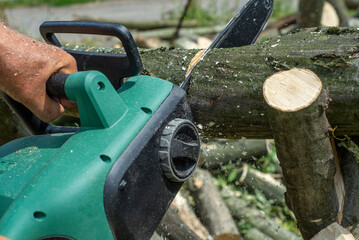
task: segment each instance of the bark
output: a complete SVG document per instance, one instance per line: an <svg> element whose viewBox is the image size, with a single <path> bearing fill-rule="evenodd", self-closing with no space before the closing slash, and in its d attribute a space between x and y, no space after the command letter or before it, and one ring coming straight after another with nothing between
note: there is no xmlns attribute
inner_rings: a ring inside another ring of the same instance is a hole
<svg viewBox="0 0 359 240"><path fill-rule="evenodd" d="M299 7L299 12L298 19L299 27L304 28L320 26L321 25L322 13L323 6L324 2L324 0L300 0Z"/></svg>
<svg viewBox="0 0 359 240"><path fill-rule="evenodd" d="M157 234L169 240L184 240L182 239L191 240L202 240L181 220L177 214L173 209L169 208L166 213L156 230Z"/></svg>
<svg viewBox="0 0 359 240"><path fill-rule="evenodd" d="M20 121L18 119L12 112L2 99L0 98L0 145L2 145L14 139L26 136L28 136L28 132L20 125Z"/></svg>
<svg viewBox="0 0 359 240"><path fill-rule="evenodd" d="M204 166L206 169L213 170L219 169L224 166L230 163L239 162L246 160L254 160L259 158L267 154L267 146L265 140L260 140L246 139L245 138L238 140L227 140L229 139L221 140L220 139L202 144L202 156L204 160Z"/></svg>
<svg viewBox="0 0 359 240"><path fill-rule="evenodd" d="M343 28L318 28L314 29L304 30L258 44L234 49L213 49L198 64L193 71L189 96L190 103L196 121L199 125L202 137L237 138L243 137L268 139L273 137L268 123L267 112L262 93L263 81L277 71L290 69L295 67L311 69L322 79L324 87L329 89L329 97L333 100L327 112L328 121L334 126L338 126L336 133L338 137L343 134L354 135L359 134L359 90L358 86L359 78L359 47L358 40L359 30ZM141 51L141 56L144 66L142 74L162 78L177 84L182 83L188 64L198 50L162 49ZM116 52L112 49L100 49L97 51Z"/></svg>
<svg viewBox="0 0 359 240"><path fill-rule="evenodd" d="M208 231L199 220L192 209L187 200L187 199L182 196L181 192L177 193L177 194L170 207L175 210L182 221L195 233L202 239L207 240L211 239L211 237Z"/></svg>
<svg viewBox="0 0 359 240"><path fill-rule="evenodd" d="M248 206L246 202L242 199L237 198L232 195L234 194L227 190L222 192L222 196L231 213L235 219L241 219L251 224L263 233L271 238L278 240L299 240L300 238L290 231L285 229L281 225L277 223L275 219L270 219L264 212L252 207Z"/></svg>
<svg viewBox="0 0 359 240"><path fill-rule="evenodd" d="M338 152L340 159L340 164L343 175L346 193L345 198L343 214L342 226L347 228L351 228L359 222L359 171L358 164L353 154L348 151L338 143L338 145L342 147L338 147ZM359 139L358 137L352 138L352 140L358 144L359 143Z"/></svg>
<svg viewBox="0 0 359 240"><path fill-rule="evenodd" d="M328 99L320 81L314 73L301 69L292 70L278 73L267 79L263 87L265 100L269 106L268 111L270 121L276 146L278 158L281 164L286 187L286 203L296 216L297 222L304 239L309 239L325 227L336 221L340 205L339 206L334 180L336 169L335 159L328 132L329 124L325 115L325 109L328 104Z"/></svg>
<svg viewBox="0 0 359 240"><path fill-rule="evenodd" d="M270 174L263 173L257 170L247 167L241 171L242 176L240 177L242 182L248 186L250 187L254 187L258 189L263 192L263 193L268 199L272 199L274 200L279 204L284 204L284 194L286 190L285 186L272 177Z"/></svg>
<svg viewBox="0 0 359 240"><path fill-rule="evenodd" d="M217 188L213 185L211 174L205 170L197 169L195 174L188 182L188 187L195 200L196 204L196 208L198 211L200 218L211 234L214 238L214 240L219 240L224 239L233 240L240 239L240 235L235 223L228 209L225 205L223 201Z"/></svg>
<svg viewBox="0 0 359 240"><path fill-rule="evenodd" d="M344 34L347 30L336 28L330 28L326 30L318 31L313 30L309 32L303 31L261 44L234 49L216 49L209 52L201 62L197 65L192 73L192 80L189 95L190 101L196 122L200 124L202 135L210 137L239 138L243 136L258 138L271 138L272 134L268 124L267 115L262 93L262 84L265 79L277 71L297 67L305 67L315 71L329 88L330 96L333 100L327 112L328 118L333 126L338 126L338 135L345 133L354 135L359 133L358 115L359 91L357 87L359 66L358 61L358 43L357 39L359 31L353 29L353 34ZM163 51L154 56L153 51L143 53L144 67L145 73L171 81L178 84L182 81L188 62L196 51L173 50L168 52ZM164 68L158 68L161 63Z"/></svg>

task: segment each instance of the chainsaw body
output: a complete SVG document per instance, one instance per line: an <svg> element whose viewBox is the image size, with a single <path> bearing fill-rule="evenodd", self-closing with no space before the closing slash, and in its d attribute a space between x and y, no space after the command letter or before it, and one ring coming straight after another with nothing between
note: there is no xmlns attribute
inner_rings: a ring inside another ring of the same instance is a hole
<svg viewBox="0 0 359 240"><path fill-rule="evenodd" d="M80 115L81 127L74 132L32 136L15 140L0 147L0 234L14 240L33 239L149 239L153 233L182 184L196 169L200 149L198 133L194 124L185 91L169 82L148 76L135 76L129 79L117 90L104 74L97 71L85 71L71 74L64 84L65 95L70 99L77 102Z"/></svg>

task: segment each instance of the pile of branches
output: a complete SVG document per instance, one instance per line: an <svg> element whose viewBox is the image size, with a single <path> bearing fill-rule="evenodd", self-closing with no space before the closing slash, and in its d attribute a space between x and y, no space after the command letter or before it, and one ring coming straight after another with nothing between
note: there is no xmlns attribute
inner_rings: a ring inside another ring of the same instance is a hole
<svg viewBox="0 0 359 240"><path fill-rule="evenodd" d="M201 166L190 180L184 186L174 200L151 240L164 239L173 240L192 239L196 240L245 239L273 239L282 240L301 239L296 227L294 214L285 206L284 197L285 187L282 182L282 176L275 151L271 150L271 142L264 140L248 140L244 139L238 140L219 139L203 144Z"/></svg>

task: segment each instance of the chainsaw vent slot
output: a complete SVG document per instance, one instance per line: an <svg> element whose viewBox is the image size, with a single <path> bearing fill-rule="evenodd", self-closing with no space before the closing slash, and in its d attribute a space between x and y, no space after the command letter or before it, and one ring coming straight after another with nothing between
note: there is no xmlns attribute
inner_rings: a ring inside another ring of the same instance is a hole
<svg viewBox="0 0 359 240"><path fill-rule="evenodd" d="M102 82L98 82L97 85L97 89L101 91L104 91L105 87L104 83Z"/></svg>
<svg viewBox="0 0 359 240"><path fill-rule="evenodd" d="M103 154L101 155L100 156L101 160L106 163L110 163L111 162L111 158L108 156Z"/></svg>
<svg viewBox="0 0 359 240"><path fill-rule="evenodd" d="M141 110L147 114L150 115L152 114L152 110L146 107L141 107Z"/></svg>
<svg viewBox="0 0 359 240"><path fill-rule="evenodd" d="M44 212L40 211L35 211L33 215L36 220L39 221L44 221L46 217L46 214Z"/></svg>

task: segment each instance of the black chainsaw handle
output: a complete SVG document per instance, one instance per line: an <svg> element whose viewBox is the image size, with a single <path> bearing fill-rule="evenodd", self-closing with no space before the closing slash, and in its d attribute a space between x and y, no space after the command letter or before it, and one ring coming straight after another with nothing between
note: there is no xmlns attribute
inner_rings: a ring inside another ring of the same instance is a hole
<svg viewBox="0 0 359 240"><path fill-rule="evenodd" d="M62 73L54 73L48 80L46 84L46 90L48 95L54 97L63 98L67 98L65 91L65 83L70 74Z"/></svg>
<svg viewBox="0 0 359 240"><path fill-rule="evenodd" d="M68 50L64 49L75 58L79 71L96 70L105 74L115 88L116 89L120 88L121 80L124 78L137 75L142 70L142 62L135 43L131 34L123 25L116 23L93 22L89 21L45 21L40 27L40 32L47 43L63 48L63 47L55 35L55 33L91 34L96 35L113 36L118 38L121 42L125 50L126 54L100 53L82 51Z"/></svg>

